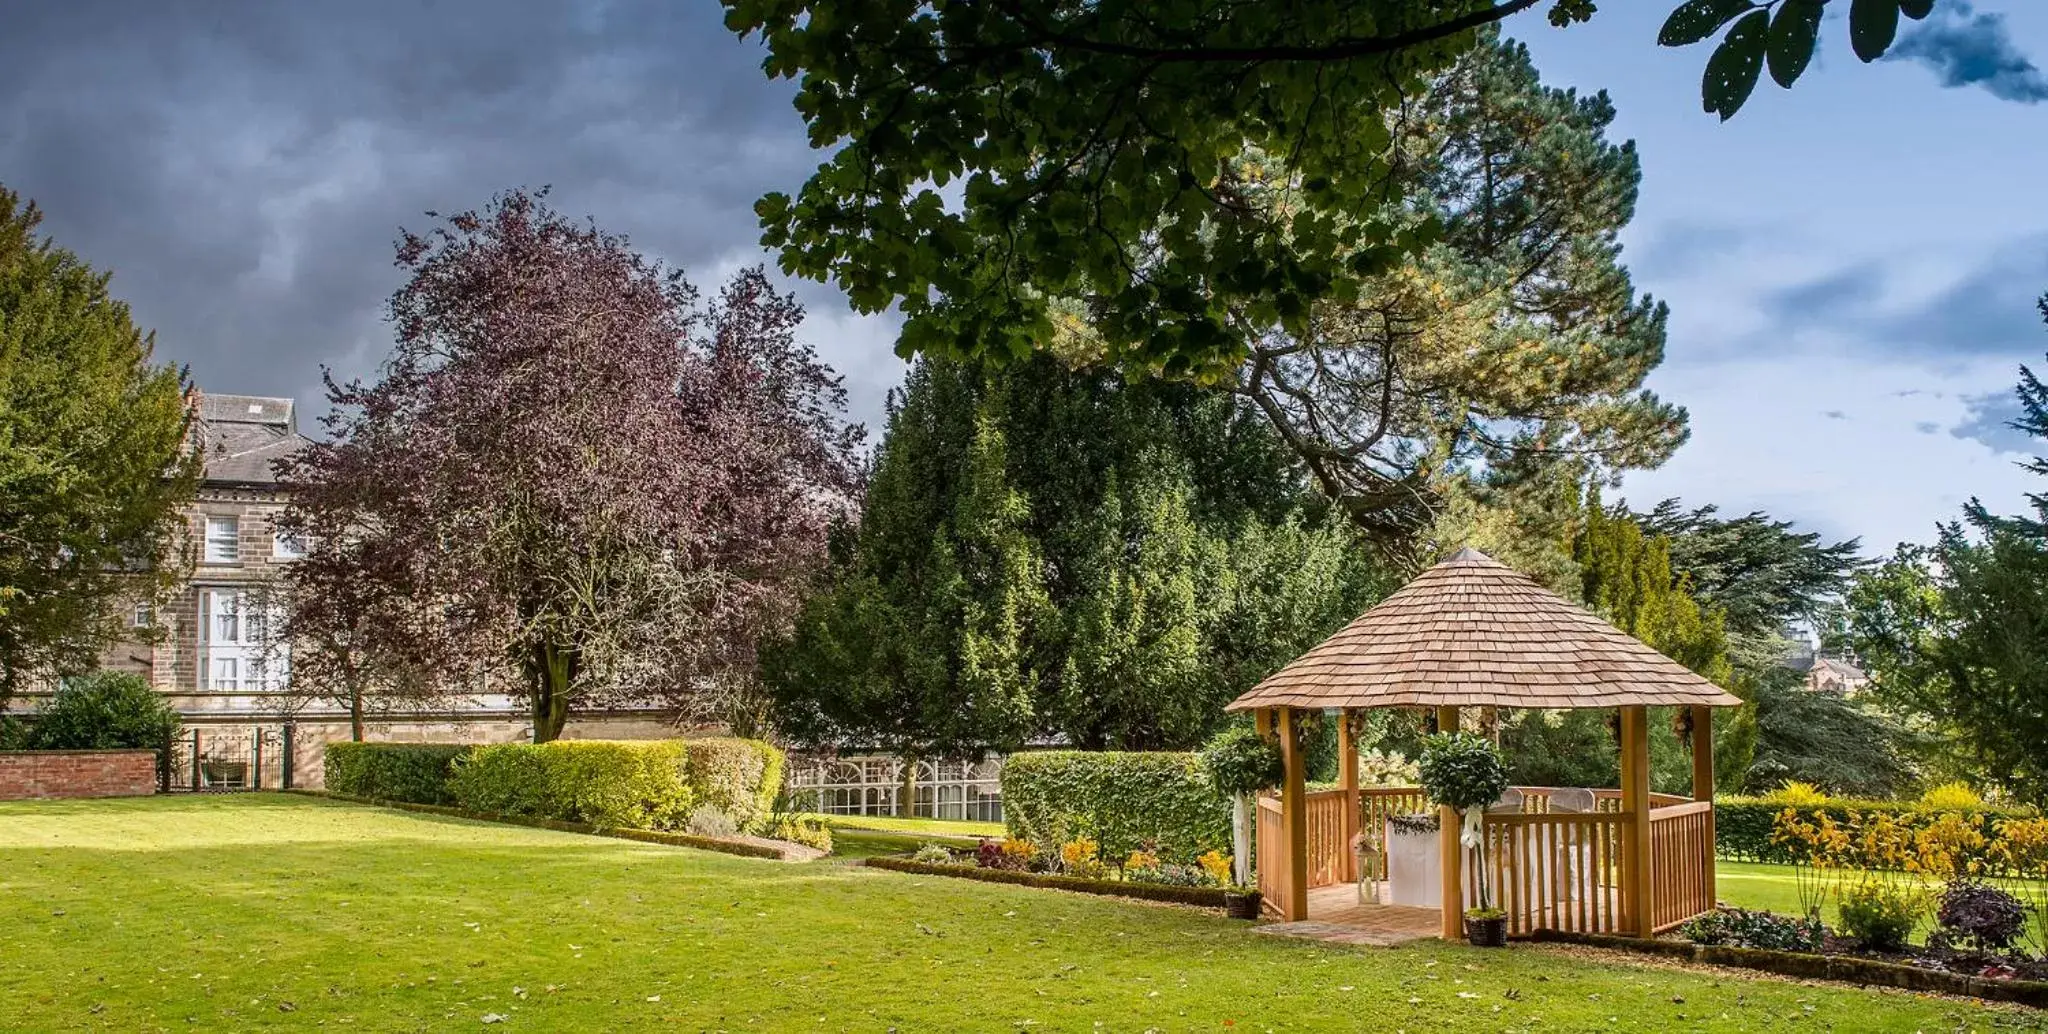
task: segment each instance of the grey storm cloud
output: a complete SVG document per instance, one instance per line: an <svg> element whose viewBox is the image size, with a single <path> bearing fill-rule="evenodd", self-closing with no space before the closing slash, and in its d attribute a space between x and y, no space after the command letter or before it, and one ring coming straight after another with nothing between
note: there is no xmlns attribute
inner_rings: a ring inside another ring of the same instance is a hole
<svg viewBox="0 0 2048 1034"><path fill-rule="evenodd" d="M1936 359L1948 356L2011 356L2021 359L2048 351L2048 341L2036 303L2048 278L2048 235L2033 235L2008 243L1942 289L1901 307L1890 299L1907 278L1876 262L1855 263L1767 293L1758 302L1770 326L1750 344L1757 348L1783 348L1786 332L1815 328L1855 336L1861 341L1894 354Z"/></svg>
<svg viewBox="0 0 2048 1034"><path fill-rule="evenodd" d="M2006 391L1967 397L1963 399L1967 409L1966 419L1948 430L1954 437L1978 442L1998 452L2032 456L2040 451L2042 442L2012 425L2024 415L2016 394Z"/></svg>
<svg viewBox="0 0 2048 1034"><path fill-rule="evenodd" d="M1946 87L1980 86L2000 99L2031 104L2048 100L2048 77L2021 52L2010 36L2002 14L1976 11L1967 0L1943 0L1925 22L1904 32L1886 55L1886 59L1916 61L1935 69Z"/></svg>
<svg viewBox="0 0 2048 1034"><path fill-rule="evenodd" d="M323 362L345 376L370 372L389 347L382 306L399 281L391 247L399 229L427 226L425 212L473 209L506 188L552 186L555 207L629 236L637 247L683 267L700 287L714 288L715 267L763 261L752 204L766 190L795 188L818 160L790 103L794 86L762 74L762 48L725 30L717 4L671 0L385 0L319 5L252 0L56 1L11 4L0 40L0 182L40 204L50 236L114 276L114 289L158 335L159 356L190 364L198 384L220 390L316 396ZM857 409L871 412L900 372L881 322L851 319L834 287L798 285L814 316L808 334L847 376Z"/></svg>

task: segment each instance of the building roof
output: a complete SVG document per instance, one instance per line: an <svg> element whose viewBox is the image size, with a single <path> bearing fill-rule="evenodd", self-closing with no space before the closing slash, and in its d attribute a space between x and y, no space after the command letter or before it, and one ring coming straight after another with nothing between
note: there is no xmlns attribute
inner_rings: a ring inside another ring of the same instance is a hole
<svg viewBox="0 0 2048 1034"><path fill-rule="evenodd" d="M256 396L201 394L199 415L201 440L204 450L205 481L241 484L275 484L274 463L311 444L297 432L295 406L293 399Z"/></svg>
<svg viewBox="0 0 2048 1034"><path fill-rule="evenodd" d="M1232 711L1281 706L1315 709L1446 705L1562 709L1646 705L1737 706L1741 700L1631 636L1477 550L1464 549L1425 572L1360 617L1226 706Z"/></svg>
<svg viewBox="0 0 2048 1034"><path fill-rule="evenodd" d="M1860 668L1843 659L1826 657L1817 657L1809 671L1825 671L1848 680L1866 680L1867 676Z"/></svg>

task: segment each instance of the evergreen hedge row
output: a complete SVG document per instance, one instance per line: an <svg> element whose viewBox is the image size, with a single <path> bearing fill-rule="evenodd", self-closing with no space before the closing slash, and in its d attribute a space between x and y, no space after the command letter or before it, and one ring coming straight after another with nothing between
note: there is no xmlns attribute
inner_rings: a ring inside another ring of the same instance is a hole
<svg viewBox="0 0 2048 1034"><path fill-rule="evenodd" d="M1231 851L1230 808L1227 799L1209 785L1195 753L1045 751L1014 754L1005 761L1001 778L1006 825L1012 836L1039 841L1063 842L1084 837L1096 841L1104 859L1120 860L1134 850L1150 847L1164 861L1189 862L1208 850Z"/></svg>
<svg viewBox="0 0 2048 1034"><path fill-rule="evenodd" d="M339 742L327 744L324 754L325 786L330 792L363 798L448 806L456 803L447 786L455 762L475 748L460 744Z"/></svg>
<svg viewBox="0 0 2048 1034"><path fill-rule="evenodd" d="M1785 864L1795 860L1785 847L1770 842L1777 817L1790 806L1809 821L1819 814L1826 814L1838 823L1847 824L1853 816L1880 813L1896 817L1915 827L1949 813L1960 814L1983 833L1988 841L1996 841L1995 824L2003 819L2033 817L2033 811L1990 808L1963 810L1931 808L1916 801L1831 799L1821 804L1790 805L1759 798L1735 797L1715 800L1715 837L1718 856L1731 860Z"/></svg>
<svg viewBox="0 0 2048 1034"><path fill-rule="evenodd" d="M784 755L765 742L727 737L685 740L641 741L561 740L543 744L454 745L450 744L342 743L329 745L326 761L327 787L333 793L378 800L458 807L471 812L589 824L600 827L663 830L683 828L695 807L713 804L744 831L756 832L768 817L781 784Z"/></svg>

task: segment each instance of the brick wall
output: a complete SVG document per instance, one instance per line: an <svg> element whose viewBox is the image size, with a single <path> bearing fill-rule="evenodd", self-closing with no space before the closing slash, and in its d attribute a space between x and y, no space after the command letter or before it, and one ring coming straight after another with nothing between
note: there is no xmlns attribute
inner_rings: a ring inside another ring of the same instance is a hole
<svg viewBox="0 0 2048 1034"><path fill-rule="evenodd" d="M158 784L156 751L145 750L0 752L0 800L146 795L156 792Z"/></svg>

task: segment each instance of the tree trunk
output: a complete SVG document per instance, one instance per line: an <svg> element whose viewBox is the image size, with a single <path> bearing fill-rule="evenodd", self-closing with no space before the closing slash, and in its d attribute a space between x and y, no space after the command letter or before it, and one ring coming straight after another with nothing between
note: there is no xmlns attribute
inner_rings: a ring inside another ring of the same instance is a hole
<svg viewBox="0 0 2048 1034"><path fill-rule="evenodd" d="M546 640L535 647L532 693L534 743L552 742L560 737L569 717L570 685L575 673L574 650Z"/></svg>
<svg viewBox="0 0 2048 1034"><path fill-rule="evenodd" d="M1241 885L1250 885L1252 880L1252 851L1253 841L1252 818L1252 795L1239 793L1233 796L1232 802L1233 812L1232 830L1233 848L1233 881Z"/></svg>
<svg viewBox="0 0 2048 1034"><path fill-rule="evenodd" d="M917 760L911 757L905 757L902 761L902 765L896 803L896 816L906 818L914 817L914 812Z"/></svg>
<svg viewBox="0 0 2048 1034"><path fill-rule="evenodd" d="M352 741L357 742L364 742L363 696L359 689L350 692L349 701L349 715Z"/></svg>

